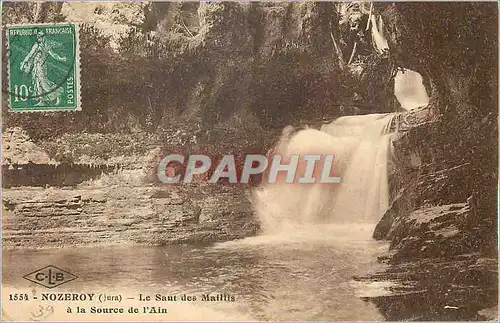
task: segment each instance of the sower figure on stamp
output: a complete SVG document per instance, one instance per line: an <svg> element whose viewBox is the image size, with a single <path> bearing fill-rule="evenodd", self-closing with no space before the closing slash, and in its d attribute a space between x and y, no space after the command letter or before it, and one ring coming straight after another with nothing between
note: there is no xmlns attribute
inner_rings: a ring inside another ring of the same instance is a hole
<svg viewBox="0 0 500 323"><path fill-rule="evenodd" d="M21 63L20 66L21 71L27 73L31 73L33 90L33 95L38 100L37 107L56 100L55 105L59 105L60 99L63 89L50 80L47 75L47 68L46 64L49 56L57 61L66 62L68 58L60 56L52 51L52 47L58 43L56 43L46 39L44 32L38 31L36 40L28 54Z"/></svg>

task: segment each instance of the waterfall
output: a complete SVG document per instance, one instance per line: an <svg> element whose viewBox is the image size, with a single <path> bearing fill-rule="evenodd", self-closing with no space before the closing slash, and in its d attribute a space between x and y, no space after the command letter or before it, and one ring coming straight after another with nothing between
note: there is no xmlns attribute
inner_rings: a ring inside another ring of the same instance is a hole
<svg viewBox="0 0 500 323"><path fill-rule="evenodd" d="M342 117L322 126L320 130L310 129L300 130L289 139L280 143L276 153L287 156L294 154L334 154L333 173L342 179L340 184L307 184L265 183L253 191L253 203L264 233L272 234L309 225L333 223L341 224L354 223L376 223L388 208L388 159L391 134L388 129L395 114L369 114L371 115Z"/></svg>

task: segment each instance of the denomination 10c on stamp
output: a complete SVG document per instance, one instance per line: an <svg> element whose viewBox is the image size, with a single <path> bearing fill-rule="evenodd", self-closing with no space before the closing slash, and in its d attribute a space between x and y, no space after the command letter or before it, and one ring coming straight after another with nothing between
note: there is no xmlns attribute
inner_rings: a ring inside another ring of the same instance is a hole
<svg viewBox="0 0 500 323"><path fill-rule="evenodd" d="M79 32L78 24L72 23L38 24L10 25L6 29L8 58L9 104L12 111L20 112L37 111L72 111L81 110L80 77Z"/></svg>

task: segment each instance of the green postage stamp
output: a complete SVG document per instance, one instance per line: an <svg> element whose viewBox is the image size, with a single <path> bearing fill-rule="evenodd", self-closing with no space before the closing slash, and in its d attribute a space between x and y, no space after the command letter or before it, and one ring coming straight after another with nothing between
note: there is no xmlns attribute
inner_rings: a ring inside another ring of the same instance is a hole
<svg viewBox="0 0 500 323"><path fill-rule="evenodd" d="M62 23L58 24L37 24L9 25L6 30L7 40L9 96L9 105L12 110L17 112L40 111L72 111L81 110L80 77L80 66L78 25L73 23Z"/></svg>

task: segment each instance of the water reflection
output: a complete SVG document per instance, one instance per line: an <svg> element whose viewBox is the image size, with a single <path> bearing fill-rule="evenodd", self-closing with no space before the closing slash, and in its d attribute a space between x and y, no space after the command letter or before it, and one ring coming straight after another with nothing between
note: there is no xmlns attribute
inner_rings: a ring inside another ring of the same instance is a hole
<svg viewBox="0 0 500 323"><path fill-rule="evenodd" d="M237 302L225 302L209 303L210 307L228 312L238 318L244 313L258 320L375 320L383 318L373 304L364 302L357 297L352 278L353 274L364 274L377 268L376 255L387 248L383 244L353 237L349 242L343 237L336 237L330 229L331 239L308 239L273 242L273 238L257 237L210 247L185 246L161 247L128 246L41 250L4 251L3 280L4 286L25 287L30 283L21 278L24 274L50 264L66 269L80 278L61 287L67 291L84 292L106 288L129 293L146 292L150 294L162 293L166 295L181 294L194 294L200 297L204 293L233 295Z"/></svg>

